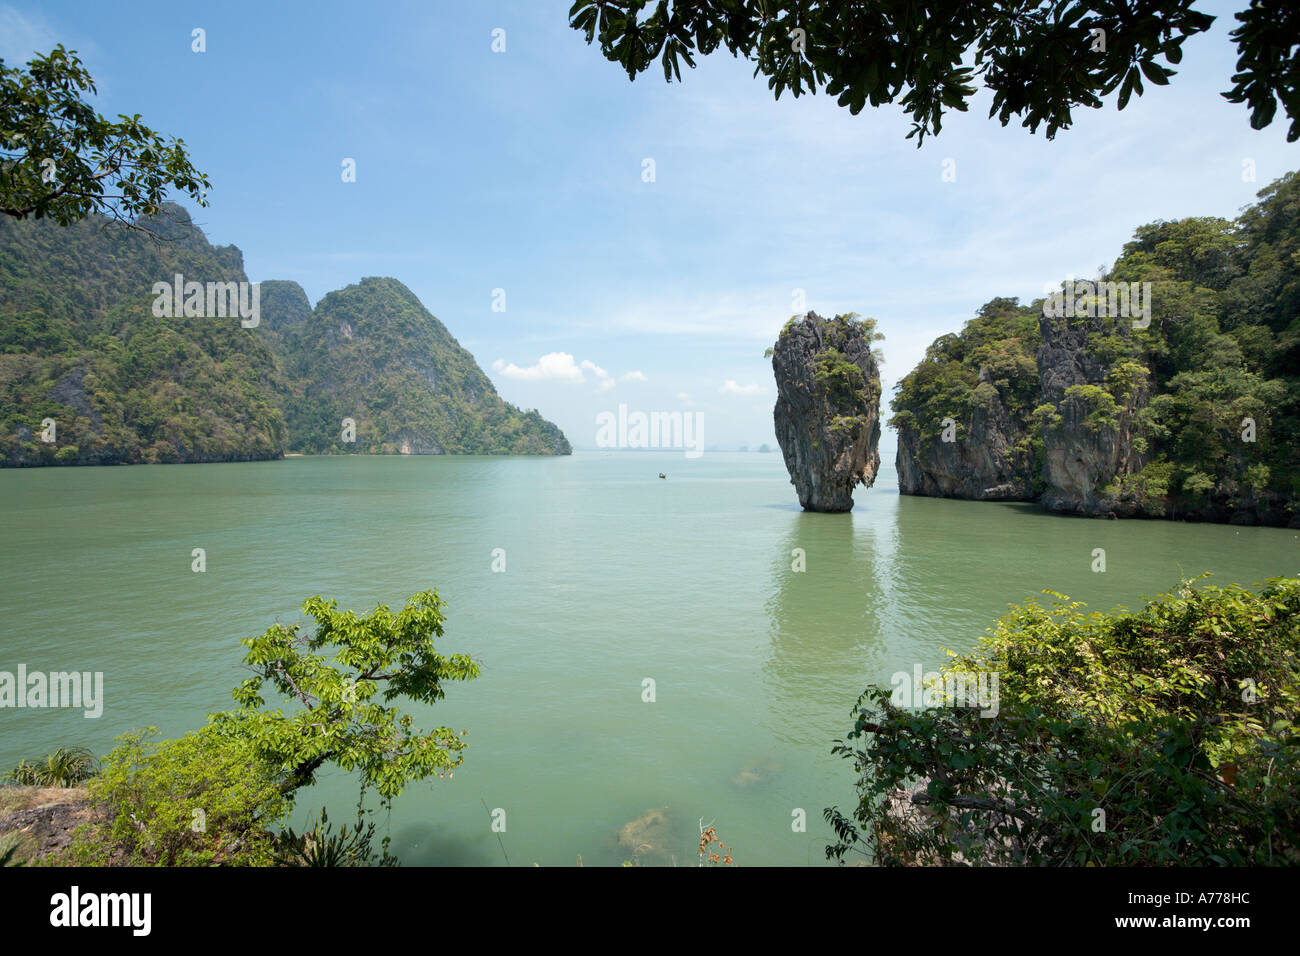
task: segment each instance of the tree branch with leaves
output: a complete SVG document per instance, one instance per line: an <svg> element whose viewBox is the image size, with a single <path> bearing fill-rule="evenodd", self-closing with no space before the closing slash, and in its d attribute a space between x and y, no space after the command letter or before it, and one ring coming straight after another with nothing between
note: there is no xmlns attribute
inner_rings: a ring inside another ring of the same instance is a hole
<svg viewBox="0 0 1300 956"><path fill-rule="evenodd" d="M207 206L208 177L193 166L182 140L163 136L142 123L139 115L120 115L115 123L96 112L83 96L96 93L95 83L76 53L58 45L49 55L32 58L25 69L7 66L0 59L0 212L17 219L48 217L65 226L97 213L149 234L153 232L139 221L157 215L170 190L179 190L200 206Z"/></svg>
<svg viewBox="0 0 1300 956"><path fill-rule="evenodd" d="M443 726L425 732L415 728L413 718L387 703L399 697L430 704L445 697L444 682L479 677L479 666L466 654L443 656L435 650L434 641L443 634L445 604L434 590L416 593L396 615L382 604L367 616L337 611L337 602L312 596L302 608L317 624L313 634L301 634L298 625L274 625L259 637L245 639L246 662L255 673L233 692L240 709L213 716L217 725L238 725L240 734L252 739L261 759L285 775L280 788L287 794L313 782L316 771L328 763L360 772L365 786L373 785L385 800L400 794L409 781L451 773L462 761L463 734ZM268 685L299 706L292 712L264 710L263 687ZM333 658L318 652L334 647Z"/></svg>
<svg viewBox="0 0 1300 956"><path fill-rule="evenodd" d="M569 12L570 25L633 78L660 62L667 81L681 80L681 61L693 69L696 59L721 49L754 64L754 76L763 75L778 100L787 88L794 97L823 90L856 115L865 107L899 103L914 123L907 138L939 134L945 110L966 111L979 81L994 94L989 112L1005 126L1014 115L1032 132L1045 124L1047 139L1072 125L1074 107L1101 108L1102 98L1118 90L1117 109L1143 93L1143 78L1157 86L1167 85L1187 39L1208 30L1216 18L1192 9L1192 0L721 0L575 0ZM1251 0L1249 8L1235 16L1241 25L1230 34L1240 55L1227 100L1249 105L1253 129L1269 125L1280 102L1291 121L1287 141L1300 139L1300 11L1291 0Z"/></svg>

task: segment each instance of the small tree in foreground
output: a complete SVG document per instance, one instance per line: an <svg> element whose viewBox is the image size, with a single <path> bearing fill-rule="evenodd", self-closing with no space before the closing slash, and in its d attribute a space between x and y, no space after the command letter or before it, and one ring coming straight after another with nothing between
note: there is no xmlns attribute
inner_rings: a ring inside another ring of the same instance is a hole
<svg viewBox="0 0 1300 956"><path fill-rule="evenodd" d="M156 727L119 736L119 745L105 758L103 775L90 783L90 797L99 818L79 829L71 848L72 861L79 866L110 865L157 866L270 865L273 861L273 833L268 829L284 820L292 804L273 769L258 759L250 741L210 725L177 739L160 739Z"/></svg>
<svg viewBox="0 0 1300 956"><path fill-rule="evenodd" d="M441 656L433 644L443 631L445 605L434 590L416 593L396 615L383 605L364 616L336 611L336 602L313 596L302 607L317 625L313 633L302 634L298 625L274 625L259 637L242 640L254 675L233 691L238 709L211 715L207 726L178 740L153 741L154 731L126 735L106 759L103 779L91 782L91 796L103 819L80 830L73 854L79 862L179 865L233 864L267 865L297 860L327 865L373 860L369 845L374 829L363 825L364 796L372 786L387 806L412 781L449 773L462 762L463 734L443 726L424 732L393 702L400 698L431 704L445 697L444 682L477 678L480 668L466 655ZM314 783L316 772L328 764L359 773L362 788L356 829L333 832L325 817L306 834L277 836L270 828L284 823L299 790ZM267 684L289 701L290 709L267 709L262 693ZM384 839L382 862L391 862Z"/></svg>
<svg viewBox="0 0 1300 956"><path fill-rule="evenodd" d="M409 781L452 772L462 761L463 734L443 726L424 733L413 727L413 717L388 704L399 697L431 705L445 697L444 682L479 677L479 666L467 655L440 656L433 641L444 634L444 603L432 589L413 596L397 615L382 605L365 617L336 610L337 602L311 597L302 608L317 624L314 634L301 634L298 625L274 625L263 636L242 641L249 649L244 661L256 673L233 692L241 709L212 716L217 726L233 726L253 743L260 758L285 776L281 788L286 794L314 782L315 771L328 763L360 772L364 785L374 786L385 800L399 795ZM294 711L266 710L262 690L267 684L296 705ZM317 652L327 647L336 650L332 660Z"/></svg>

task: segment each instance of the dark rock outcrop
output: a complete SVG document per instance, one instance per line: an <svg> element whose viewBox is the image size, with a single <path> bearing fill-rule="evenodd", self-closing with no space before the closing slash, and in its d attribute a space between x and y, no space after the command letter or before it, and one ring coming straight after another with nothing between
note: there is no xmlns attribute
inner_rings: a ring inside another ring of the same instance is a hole
<svg viewBox="0 0 1300 956"><path fill-rule="evenodd" d="M803 509L821 512L847 512L853 508L852 490L858 483L871 487L879 467L879 408L880 386L878 366L872 354L874 323L856 321L849 315L827 320L810 311L802 321L790 320L771 352L778 393L774 414L776 434Z"/></svg>
<svg viewBox="0 0 1300 956"><path fill-rule="evenodd" d="M945 440L946 430L943 420L933 423L935 435L923 435L917 427L899 429L896 463L900 494L980 500L1032 500L1034 495L1027 457L1015 447L1021 436L1006 410L996 387L990 380L987 369L981 369L976 394L980 401L972 410L968 420L960 423L952 421L952 440ZM961 440L957 440L958 424L963 432Z"/></svg>
<svg viewBox="0 0 1300 956"><path fill-rule="evenodd" d="M0 848L16 847L16 859L30 863L48 856L60 854L71 845L76 828L103 818L91 808L85 788L14 787L5 791L11 797L4 803L22 808L0 814Z"/></svg>
<svg viewBox="0 0 1300 956"><path fill-rule="evenodd" d="M1115 476L1135 474L1145 465L1145 459L1132 448L1132 415L1144 407L1149 396L1144 388L1137 393L1134 410L1125 409L1117 427L1093 428L1084 420L1089 412L1085 401L1077 395L1066 396L1067 389L1077 385L1104 386L1108 370L1086 351L1089 336L1105 335L1105 325L1114 321L1106 318L1061 319L1043 316L1040 320L1042 344L1037 352L1042 402L1057 406L1061 424L1043 430L1043 491L1040 504L1048 511L1098 517L1129 517L1142 515L1142 506L1135 500L1118 495L1114 489Z"/></svg>

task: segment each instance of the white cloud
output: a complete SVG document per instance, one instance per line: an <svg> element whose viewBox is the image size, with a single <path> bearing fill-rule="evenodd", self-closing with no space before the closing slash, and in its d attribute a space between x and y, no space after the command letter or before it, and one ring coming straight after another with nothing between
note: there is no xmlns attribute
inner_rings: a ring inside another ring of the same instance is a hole
<svg viewBox="0 0 1300 956"><path fill-rule="evenodd" d="M582 384L585 380L581 369L575 362L572 354L561 352L552 352L540 357L537 363L528 367L520 367L512 363L507 363L500 358L493 363L492 368L506 378L524 381L553 381L568 384Z"/></svg>
<svg viewBox="0 0 1300 956"><path fill-rule="evenodd" d="M734 380L728 380L717 390L722 394L745 396L755 396L763 394L764 390L759 384L740 385Z"/></svg>
<svg viewBox="0 0 1300 956"><path fill-rule="evenodd" d="M613 388L617 381L603 368L588 360L583 360L579 367L583 370L592 372L596 377L600 391L607 391Z"/></svg>
<svg viewBox="0 0 1300 956"><path fill-rule="evenodd" d="M618 382L646 382L646 376L638 370L629 372L617 378L600 366L589 360L576 361L574 355L564 352L553 352L541 356L534 365L523 367L498 359L492 363L492 369L504 377L514 380L532 382L556 382L564 384L583 384L589 380L583 372L590 373L601 391L612 390Z"/></svg>

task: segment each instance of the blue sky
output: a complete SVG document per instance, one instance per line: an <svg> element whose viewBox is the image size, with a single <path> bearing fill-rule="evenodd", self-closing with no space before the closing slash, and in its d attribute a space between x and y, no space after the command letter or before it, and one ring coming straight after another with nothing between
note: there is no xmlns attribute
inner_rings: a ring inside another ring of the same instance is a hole
<svg viewBox="0 0 1300 956"><path fill-rule="evenodd" d="M137 113L158 131L181 137L213 184L210 207L192 211L213 242L239 245L251 280L295 279L313 300L371 274L402 280L474 355L505 398L557 421L577 447L594 446L596 415L626 402L631 410L700 412L706 446L773 443L774 383L764 352L795 308L796 289L823 315L851 311L876 317L885 336L885 397L939 334L959 329L983 302L1001 294L1030 300L1067 275L1089 275L1113 260L1138 224L1193 215L1234 216L1263 186L1298 164L1280 119L1262 133L1250 130L1246 108L1223 101L1236 58L1227 34L1239 3L1201 2L1197 8L1220 17L1209 34L1190 41L1170 87L1152 88L1125 110L1077 110L1075 126L1052 140L986 118L990 95L982 90L967 114L948 114L941 134L917 150L902 110L892 105L853 116L825 96L774 99L746 64L715 54L670 86L653 70L632 83L567 25L568 0L489 0L362 4L0 2L0 55L10 64L59 42L79 52L98 83L100 111ZM343 159L356 160L357 182L342 182ZM194 28L206 31L206 53L191 51ZM505 312L492 311L494 289L505 289ZM505 53L491 51L496 28L505 30ZM655 160L655 181L642 181L646 158ZM894 439L886 430L881 455L892 460ZM1246 159L1254 161L1256 182L1242 180ZM943 181L945 159L957 178Z"/></svg>

